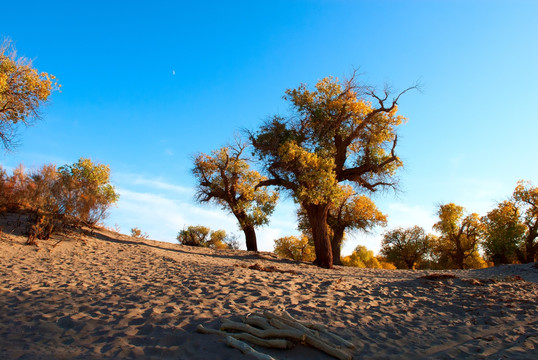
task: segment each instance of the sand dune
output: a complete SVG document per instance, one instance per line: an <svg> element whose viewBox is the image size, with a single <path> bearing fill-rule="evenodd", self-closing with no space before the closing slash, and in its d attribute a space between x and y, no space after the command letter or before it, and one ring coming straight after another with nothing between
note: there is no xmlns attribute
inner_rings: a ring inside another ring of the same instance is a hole
<svg viewBox="0 0 538 360"><path fill-rule="evenodd" d="M538 270L531 264L465 271L442 271L454 274L457 278L434 281L419 278L434 272L342 268L328 270L280 259L269 253L254 254L243 251L216 251L147 240L140 240L98 229L92 236L79 234L42 241L38 248L23 245L26 238L4 230L0 237L0 359L99 359L103 358L168 359L253 359L225 345L225 339L216 335L205 335L194 332L197 324L217 329L223 319L235 320L254 311L270 310L276 313L286 310L299 320L323 323L333 332L354 343L357 347L353 354L354 359L384 359L451 358L535 359L538 345ZM303 345L298 345L290 350L259 350L279 359L332 359L328 355ZM260 268L273 267L279 271L268 272L248 267L255 264Z"/></svg>

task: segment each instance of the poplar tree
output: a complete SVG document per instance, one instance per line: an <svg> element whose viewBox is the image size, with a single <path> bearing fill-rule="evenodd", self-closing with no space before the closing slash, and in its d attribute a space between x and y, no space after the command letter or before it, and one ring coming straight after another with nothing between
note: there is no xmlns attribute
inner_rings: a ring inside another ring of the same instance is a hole
<svg viewBox="0 0 538 360"><path fill-rule="evenodd" d="M264 188L256 187L260 182L266 179L250 167L248 160L244 153L247 146L239 141L234 145L226 146L214 151L210 155L202 153L195 157L193 172L197 182L196 197L199 202L212 202L233 214L245 236L247 251L258 251L255 228L267 224L269 216L274 210L278 197L278 193Z"/></svg>
<svg viewBox="0 0 538 360"><path fill-rule="evenodd" d="M387 88L380 94L372 87L359 84L354 73L351 78L343 81L330 77L319 80L312 91L303 84L295 89L286 90L284 98L290 103L292 113L287 117L275 116L265 122L258 131L250 133L250 139L255 149L255 153L264 165L268 179L261 182L259 186L277 186L288 191L306 212L311 229L316 253L315 264L330 269L333 264L333 255L327 221L329 212L334 200L341 197L342 187L338 185L344 182L355 187L358 192L373 191L396 186L395 172L403 163L396 154L397 137L396 128L405 121L397 112L397 104L401 95L411 88L390 99L390 92Z"/></svg>

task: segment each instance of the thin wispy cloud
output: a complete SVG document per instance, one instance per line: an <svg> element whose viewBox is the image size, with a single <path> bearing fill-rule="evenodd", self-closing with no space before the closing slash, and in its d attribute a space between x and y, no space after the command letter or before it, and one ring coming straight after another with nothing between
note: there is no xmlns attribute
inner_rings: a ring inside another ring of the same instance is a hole
<svg viewBox="0 0 538 360"><path fill-rule="evenodd" d="M120 185L126 185L127 188L135 186L144 186L152 190L162 190L171 191L178 194L183 195L187 195L192 197L195 191L194 188L169 183L161 179L155 178L150 178L135 174L121 173L115 173L114 178L115 182Z"/></svg>

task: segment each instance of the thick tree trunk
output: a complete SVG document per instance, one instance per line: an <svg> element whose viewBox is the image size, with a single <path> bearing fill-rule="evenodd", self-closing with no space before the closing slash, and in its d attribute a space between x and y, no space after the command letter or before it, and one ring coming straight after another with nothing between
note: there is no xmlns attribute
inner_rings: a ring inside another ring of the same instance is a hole
<svg viewBox="0 0 538 360"><path fill-rule="evenodd" d="M536 250L536 246L533 241L534 239L529 236L526 240L525 243L525 263L535 262Z"/></svg>
<svg viewBox="0 0 538 360"><path fill-rule="evenodd" d="M234 215L238 221L242 230L243 230L245 236L247 251L258 251L257 244L256 234L254 226L249 224L246 213L242 212L234 212Z"/></svg>
<svg viewBox="0 0 538 360"><path fill-rule="evenodd" d="M246 241L247 251L258 251L256 235L254 226L246 226L242 228L245 235Z"/></svg>
<svg viewBox="0 0 538 360"><path fill-rule="evenodd" d="M465 268L464 263L465 257L463 253L457 253L455 258L455 262L458 269L463 269Z"/></svg>
<svg viewBox="0 0 538 360"><path fill-rule="evenodd" d="M538 224L534 223L531 227L528 223L528 230L527 235L525 241L525 262L534 262L536 258L536 254L538 246L535 241L538 236Z"/></svg>
<svg viewBox="0 0 538 360"><path fill-rule="evenodd" d="M331 244L333 260L333 264L336 265L342 265L341 256L341 250L344 234L344 228L336 228L332 227L333 232L333 236L331 240Z"/></svg>
<svg viewBox="0 0 538 360"><path fill-rule="evenodd" d="M455 252L453 258L454 262L458 269L464 269L465 252L462 247L461 242L460 236L459 236L454 239L454 243L456 246Z"/></svg>
<svg viewBox="0 0 538 360"><path fill-rule="evenodd" d="M333 264L333 258L331 244L327 229L327 217L329 208L329 204L313 205L303 205L308 215L315 247L316 257L315 264L324 268L332 268Z"/></svg>

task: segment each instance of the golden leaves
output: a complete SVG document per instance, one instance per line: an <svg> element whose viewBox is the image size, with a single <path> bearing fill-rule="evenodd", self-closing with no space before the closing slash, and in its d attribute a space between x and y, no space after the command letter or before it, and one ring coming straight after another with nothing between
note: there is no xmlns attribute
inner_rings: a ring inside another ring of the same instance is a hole
<svg viewBox="0 0 538 360"><path fill-rule="evenodd" d="M6 148L10 145L13 135L13 125L21 122L28 125L32 120L39 119L38 108L47 101L52 91L59 90L61 86L54 75L50 75L45 72L38 73L36 69L32 67L32 62L23 57L17 57L15 49L11 45L10 40L4 40L0 47L0 122L1 126L0 138Z"/></svg>
<svg viewBox="0 0 538 360"><path fill-rule="evenodd" d="M327 199L338 197L341 190L336 179L336 175L334 171L334 160L330 157L323 157L314 152L310 152L292 141L283 144L279 149L279 153L282 160L289 168L294 169L295 179L298 185L295 195L300 202L306 202L310 204L328 203Z"/></svg>
<svg viewBox="0 0 538 360"><path fill-rule="evenodd" d="M279 256L297 261L313 261L315 258L315 252L314 247L309 242L307 236L303 235L299 238L294 236L290 236L284 237L274 240L274 253Z"/></svg>
<svg viewBox="0 0 538 360"><path fill-rule="evenodd" d="M197 198L202 202L211 201L218 204L235 215L239 222L241 227L262 225L267 223L268 217L273 211L278 199L278 193L263 187L256 187L260 182L266 179L256 171L251 169L247 160L241 156L244 149L242 144L237 147L226 146L214 151L210 155L200 154L196 157L193 172L198 182Z"/></svg>

